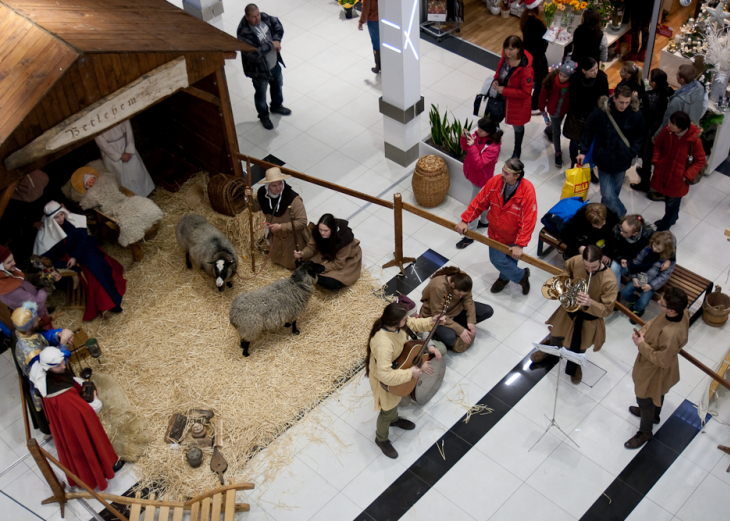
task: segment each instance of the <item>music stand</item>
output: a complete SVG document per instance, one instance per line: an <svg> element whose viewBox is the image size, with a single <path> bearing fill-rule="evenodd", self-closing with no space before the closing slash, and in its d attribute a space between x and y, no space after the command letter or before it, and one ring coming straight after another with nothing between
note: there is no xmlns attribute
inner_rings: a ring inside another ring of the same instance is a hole
<svg viewBox="0 0 730 521"><path fill-rule="evenodd" d="M537 343L532 343L538 350L550 355L559 357L561 361L564 357L568 361L575 363L584 368L587 361L584 354L570 351L564 347L559 348ZM553 413L551 418L546 417L550 423L544 432L528 451L529 453L534 447L547 433L551 427L555 427L579 448L579 445L566 433L559 426L556 421L556 414L558 394L560 378L560 374L558 372L555 394ZM558 371L560 371L560 362L558 364Z"/></svg>

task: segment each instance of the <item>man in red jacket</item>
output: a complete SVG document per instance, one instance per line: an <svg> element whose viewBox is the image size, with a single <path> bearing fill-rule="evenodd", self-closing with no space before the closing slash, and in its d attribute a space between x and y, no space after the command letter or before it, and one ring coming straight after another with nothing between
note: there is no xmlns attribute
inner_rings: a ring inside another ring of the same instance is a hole
<svg viewBox="0 0 730 521"><path fill-rule="evenodd" d="M650 185L653 190L665 197L665 213L661 220L654 222L658 231L667 231L678 220L681 198L687 194L689 190L688 184L697 176L706 163L706 155L699 137L700 129L691 123L689 115L681 111L676 111L671 115L667 126L660 130L654 146L652 161L654 169ZM653 191L647 195L652 199Z"/></svg>
<svg viewBox="0 0 730 521"><path fill-rule="evenodd" d="M488 217L488 236L492 239L509 246L510 256L493 248L489 248L490 260L501 274L491 289L491 293L500 293L510 281L521 285L523 294L528 294L530 288L529 281L529 268L523 269L518 268L517 263L530 240L537 220L537 206L534 185L524 178L524 164L518 159L510 159L504 163L501 175L492 177L462 215L462 220L455 228L460 234L464 234L468 227L468 223L478 218L486 210Z"/></svg>

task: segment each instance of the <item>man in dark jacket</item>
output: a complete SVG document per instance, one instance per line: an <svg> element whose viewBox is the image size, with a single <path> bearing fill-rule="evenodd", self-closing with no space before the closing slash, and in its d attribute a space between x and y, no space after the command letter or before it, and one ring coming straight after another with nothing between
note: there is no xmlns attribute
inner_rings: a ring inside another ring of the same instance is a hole
<svg viewBox="0 0 730 521"><path fill-rule="evenodd" d="M609 265L616 276L619 286L621 285L622 269L622 261L631 261L649 244L649 240L656 231L655 225L646 222L640 214L624 215L619 224L614 226L612 234L607 241L603 249L603 263Z"/></svg>
<svg viewBox="0 0 730 521"><path fill-rule="evenodd" d="M613 98L602 97L586 122L579 147L578 159L581 163L595 138L593 155L594 163L598 167L601 192L602 197L601 202L620 217L626 214L626 209L619 197L626 171L642 148L645 126L644 119L639 110L639 101L626 86L616 87Z"/></svg>
<svg viewBox="0 0 730 521"><path fill-rule="evenodd" d="M262 124L268 131L274 128L269 116L269 109L266 98L267 86L271 85L271 104L270 111L282 115L291 115L291 110L283 106L283 78L280 64L284 65L280 53L283 34L283 27L278 18L260 12L256 4L248 4L245 9L245 15L237 28L237 38L257 48L257 52L241 52L244 74L252 79L255 90L255 105Z"/></svg>

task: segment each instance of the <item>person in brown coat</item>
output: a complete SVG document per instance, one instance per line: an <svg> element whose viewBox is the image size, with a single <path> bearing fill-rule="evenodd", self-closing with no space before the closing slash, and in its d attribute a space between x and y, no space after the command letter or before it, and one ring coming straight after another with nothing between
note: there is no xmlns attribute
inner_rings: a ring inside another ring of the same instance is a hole
<svg viewBox="0 0 730 521"><path fill-rule="evenodd" d="M272 261L289 269L295 269L296 265L294 254L298 244L300 248L308 243L311 237L307 224L308 220L302 199L285 181L291 175L283 175L279 168L274 167L266 171L265 178L261 183L265 186L259 188L256 196L253 200L253 211L263 211L266 221L262 226L266 229L266 239L271 250L270 255ZM247 197L251 197L252 191L248 187L245 192ZM292 225L292 216L295 229L293 234Z"/></svg>
<svg viewBox="0 0 730 521"><path fill-rule="evenodd" d="M584 352L593 344L593 351L599 351L604 343L606 332L604 318L612 313L618 294L618 286L614 272L602 263L602 253L600 248L594 244L588 244L580 255L574 256L565 263L565 268L560 275L569 277L575 284L579 278L588 281L589 273L592 274L587 294L579 293L576 301L582 306L578 311L570 313L561 306L556 310L546 323L553 326L550 335L550 345L561 346L575 352ZM582 379L582 367L568 361L565 372L570 376L573 384L579 384ZM540 363L552 356L537 350L530 357L533 363Z"/></svg>
<svg viewBox="0 0 730 521"><path fill-rule="evenodd" d="M355 283L360 276L362 265L362 251L360 247L360 241L356 239L346 220L337 219L331 214L324 214L312 232L308 243L302 251L295 251L293 256L297 259L308 260L321 264L325 267L325 271L318 276L317 284L326 289L337 290Z"/></svg>
<svg viewBox="0 0 730 521"><path fill-rule="evenodd" d="M372 43L375 62L375 67L371 68L372 73L380 73L381 68L380 47L379 22L378 9L378 0L362 0L362 10L358 25L358 30L363 30L363 25L367 24L368 29Z"/></svg>
<svg viewBox="0 0 730 521"><path fill-rule="evenodd" d="M629 412L641 418L639 430L636 435L627 441L624 446L629 449L637 449L653 438L652 427L660 422L660 413L666 393L680 380L678 356L679 352L688 340L689 321L688 300L686 293L678 288L667 288L659 302L660 307L664 313L648 321L639 332L635 332L632 339L638 350L632 373L638 406L629 406Z"/></svg>
<svg viewBox="0 0 730 521"><path fill-rule="evenodd" d="M491 306L474 301L472 295L472 278L457 267L450 266L441 269L432 275L431 280L423 292L421 300L422 304L420 316L425 318L440 314L447 295L452 295L447 309L445 324L437 327L435 334L435 338L443 342L447 347L452 348L457 352L464 352L471 346L476 334L476 324L489 318L494 314Z"/></svg>

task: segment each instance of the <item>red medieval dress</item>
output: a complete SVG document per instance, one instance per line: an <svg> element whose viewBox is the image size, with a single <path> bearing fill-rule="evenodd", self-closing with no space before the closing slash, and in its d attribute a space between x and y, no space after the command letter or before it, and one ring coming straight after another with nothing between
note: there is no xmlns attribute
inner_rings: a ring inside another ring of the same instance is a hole
<svg viewBox="0 0 730 521"><path fill-rule="evenodd" d="M107 488L107 480L115 477L113 467L119 459L94 410L80 395L81 386L73 380L73 374L68 369L63 374L48 372L46 376L47 396L42 398L43 408L48 419L60 462L91 488L98 488L101 492ZM78 486L73 480L67 476L70 485Z"/></svg>

